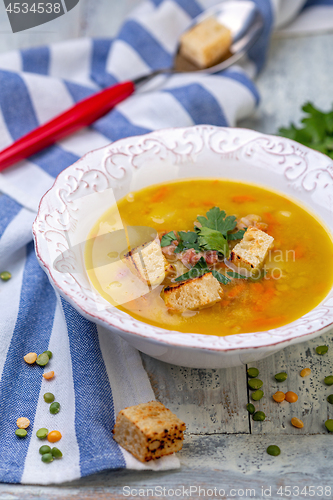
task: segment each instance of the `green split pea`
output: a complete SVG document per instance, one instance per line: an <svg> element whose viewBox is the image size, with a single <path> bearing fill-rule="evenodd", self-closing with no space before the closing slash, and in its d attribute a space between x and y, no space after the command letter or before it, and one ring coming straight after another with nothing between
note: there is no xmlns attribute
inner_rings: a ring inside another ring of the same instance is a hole
<svg viewBox="0 0 333 500"><path fill-rule="evenodd" d="M8 271L4 271L0 273L0 279L3 281L7 281L11 279L12 275Z"/></svg>
<svg viewBox="0 0 333 500"><path fill-rule="evenodd" d="M259 370L257 368L253 367L252 367L247 370L247 374L249 378L256 378L259 374Z"/></svg>
<svg viewBox="0 0 333 500"><path fill-rule="evenodd" d="M264 396L264 392L261 390L257 390L253 392L251 398L252 396L252 400L257 401L259 401Z"/></svg>
<svg viewBox="0 0 333 500"><path fill-rule="evenodd" d="M252 390L256 390L261 388L263 384L263 382L259 379L253 378L255 379L252 379L248 380L248 385Z"/></svg>
<svg viewBox="0 0 333 500"><path fill-rule="evenodd" d="M275 375L275 378L278 382L282 382L286 380L288 376L286 372L281 372Z"/></svg>
<svg viewBox="0 0 333 500"><path fill-rule="evenodd" d="M37 430L36 434L37 438L41 439L45 439L47 436L49 432L47 428L40 428L42 429Z"/></svg>
<svg viewBox="0 0 333 500"><path fill-rule="evenodd" d="M316 349L316 353L319 355L323 355L328 352L328 346L326 345L322 345L324 346L317 346Z"/></svg>
<svg viewBox="0 0 333 500"><path fill-rule="evenodd" d="M17 429L15 432L16 435L21 438L25 437L27 435L27 431L24 429Z"/></svg>
<svg viewBox="0 0 333 500"><path fill-rule="evenodd" d="M268 446L267 450L266 450L268 454L272 456L276 456L280 455L281 452L279 447L275 445L271 445L269 446Z"/></svg>
<svg viewBox="0 0 333 500"><path fill-rule="evenodd" d="M36 362L39 366L46 366L48 363L50 358L46 352L44 352L38 356Z"/></svg>
<svg viewBox="0 0 333 500"><path fill-rule="evenodd" d="M252 419L255 421L264 421L266 416L264 412L260 411L258 411L254 413Z"/></svg>

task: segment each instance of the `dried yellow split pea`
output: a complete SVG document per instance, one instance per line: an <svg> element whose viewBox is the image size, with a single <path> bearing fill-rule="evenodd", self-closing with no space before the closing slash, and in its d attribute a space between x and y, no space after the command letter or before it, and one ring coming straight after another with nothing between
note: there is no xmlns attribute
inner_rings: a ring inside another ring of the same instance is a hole
<svg viewBox="0 0 333 500"><path fill-rule="evenodd" d="M22 417L20 418L18 418L16 423L18 428L20 429L24 429L28 428L30 424L30 420L28 418Z"/></svg>
<svg viewBox="0 0 333 500"><path fill-rule="evenodd" d="M291 419L291 423L294 427L298 428L302 428L304 427L304 423L299 419L295 417L294 417Z"/></svg>
<svg viewBox="0 0 333 500"><path fill-rule="evenodd" d="M54 371L50 371L43 374L44 379L45 379L49 380L53 378L55 374L54 375Z"/></svg>
<svg viewBox="0 0 333 500"><path fill-rule="evenodd" d="M32 364L36 362L37 358L37 354L32 352L27 354L24 357L25 362L29 364Z"/></svg>

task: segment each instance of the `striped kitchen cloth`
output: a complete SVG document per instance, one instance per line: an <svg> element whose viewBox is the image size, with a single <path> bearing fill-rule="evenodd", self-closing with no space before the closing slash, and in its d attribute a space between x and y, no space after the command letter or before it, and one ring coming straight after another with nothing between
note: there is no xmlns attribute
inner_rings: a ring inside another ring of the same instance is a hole
<svg viewBox="0 0 333 500"><path fill-rule="evenodd" d="M264 32L241 66L233 67L217 75L188 74L156 79L93 125L0 174L0 271L9 270L13 276L11 280L0 283L0 482L49 484L71 480L106 469L128 468L161 470L179 467L178 457L171 456L143 465L113 442L111 433L117 413L123 407L152 400L154 396L138 352L122 340L86 320L56 294L37 262L33 248L31 228L41 196L51 187L57 174L90 150L98 148L123 137L145 133L159 128L207 123L220 126L235 125L238 119L248 116L255 108L259 98L251 79L263 66L273 25L290 0L254 0L266 20ZM145 2L131 15L113 40L74 40L47 47L25 50L0 56L0 149L4 148L26 133L69 107L74 103L106 86L171 64L178 36L203 9L218 2L212 0L151 0ZM42 427L61 430L63 436L59 444L63 458L48 465L41 462L38 450L41 443L36 437L36 430ZM55 370L56 376L51 382L42 378L43 369L35 365L27 366L22 357L30 351L40 353L47 349L54 353L47 370ZM51 415L43 397L44 392L53 392L62 406L58 415ZM23 416L31 419L27 437L22 440L15 436L16 419ZM291 10L285 18L294 16L298 13ZM329 8L332 2L318 2ZM298 11L306 2L300 1Z"/></svg>

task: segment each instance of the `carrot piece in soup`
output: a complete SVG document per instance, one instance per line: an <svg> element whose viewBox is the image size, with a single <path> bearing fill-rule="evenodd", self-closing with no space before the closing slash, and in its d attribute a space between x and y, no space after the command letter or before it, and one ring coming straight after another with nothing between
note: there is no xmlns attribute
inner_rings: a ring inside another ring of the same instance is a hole
<svg viewBox="0 0 333 500"><path fill-rule="evenodd" d="M151 198L151 202L154 203L160 202L160 201L164 200L169 191L168 187L164 186L162 186Z"/></svg>
<svg viewBox="0 0 333 500"><path fill-rule="evenodd" d="M232 197L232 201L239 204L247 202L255 202L256 200L253 196L247 195L237 195Z"/></svg>
<svg viewBox="0 0 333 500"><path fill-rule="evenodd" d="M275 296L276 294L275 288L275 284L268 281L267 281L263 287L263 292L258 299L257 303L253 306L253 310L258 312L259 311L263 311Z"/></svg>
<svg viewBox="0 0 333 500"><path fill-rule="evenodd" d="M228 294L228 298L233 298L237 297L245 290L246 286L246 284L244 283L240 283L234 286L233 287Z"/></svg>
<svg viewBox="0 0 333 500"><path fill-rule="evenodd" d="M266 318L258 318L254 320L251 321L251 326L254 327L274 328L279 325L284 323L286 321L286 317L284 316L276 316L278 317Z"/></svg>
<svg viewBox="0 0 333 500"><path fill-rule="evenodd" d="M264 291L264 286L260 283L253 283L251 286L251 292L254 292L255 294L259 294L261 295Z"/></svg>
<svg viewBox="0 0 333 500"><path fill-rule="evenodd" d="M301 245L297 245L294 249L294 255L295 259L299 259L303 257L306 253L306 249Z"/></svg>
<svg viewBox="0 0 333 500"><path fill-rule="evenodd" d="M267 220L270 225L280 225L279 221L278 221L274 215L269 212L265 212L263 215L266 220Z"/></svg>

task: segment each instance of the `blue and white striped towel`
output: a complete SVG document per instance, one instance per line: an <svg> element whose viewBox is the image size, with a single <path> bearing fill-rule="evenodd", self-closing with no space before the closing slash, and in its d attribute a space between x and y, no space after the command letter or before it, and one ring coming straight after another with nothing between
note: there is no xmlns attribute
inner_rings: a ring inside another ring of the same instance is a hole
<svg viewBox="0 0 333 500"><path fill-rule="evenodd" d="M263 64L274 20L290 2L283 0L254 0L265 17L265 31L242 67L234 67L218 75L178 75L153 82L90 127L0 174L0 242L0 271L9 270L13 277L9 282L0 282L0 481L44 484L63 482L106 469L126 468L159 470L178 467L180 463L176 457L168 457L143 465L116 444L111 436L116 414L123 407L151 400L154 396L138 352L123 341L84 319L55 293L37 262L32 242L31 228L41 196L50 188L57 174L87 152L123 137L140 134L159 128L207 123L221 126L232 125L253 111L258 101L258 94L249 76L256 74ZM76 40L42 48L21 51L0 56L0 148L6 147L19 137L100 88L171 64L177 38L193 18L217 0L151 0L144 3L131 15L114 40ZM34 434L41 427L60 430L64 436L58 445L65 457L48 465L41 463L38 450L41 443ZM22 357L28 352L43 352L46 348L55 353L47 368L55 370L56 376L51 382L42 378L42 368L25 364ZM20 416L28 417L31 422L27 437L21 440L15 436L16 420ZM51 415L42 395L47 391L54 393L61 406L59 414ZM328 8L333 2L317 1ZM298 10L306 2L299 0ZM293 16L296 12L288 12L287 17Z"/></svg>

